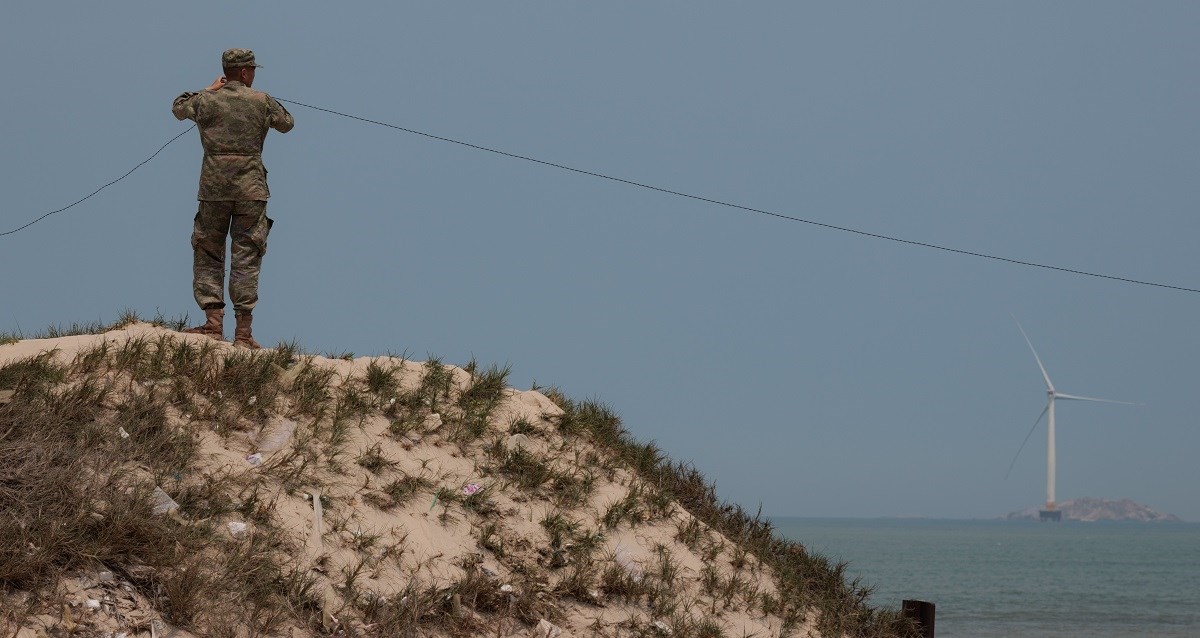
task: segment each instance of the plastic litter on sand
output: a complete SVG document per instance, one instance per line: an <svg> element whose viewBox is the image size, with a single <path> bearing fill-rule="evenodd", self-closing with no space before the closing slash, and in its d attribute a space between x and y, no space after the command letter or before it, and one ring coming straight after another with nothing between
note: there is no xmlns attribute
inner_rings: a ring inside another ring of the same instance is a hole
<svg viewBox="0 0 1200 638"><path fill-rule="evenodd" d="M286 446L292 437L297 427L297 423L289 419L284 419L267 425L260 433L257 448L257 452L274 452L279 450Z"/></svg>
<svg viewBox="0 0 1200 638"><path fill-rule="evenodd" d="M156 486L152 494L152 514L157 515L168 514L179 510L179 504L163 491L160 487Z"/></svg>
<svg viewBox="0 0 1200 638"><path fill-rule="evenodd" d="M618 546L614 554L614 559L621 568L628 573L635 582L640 582L643 577L643 572L640 566L635 563L627 549L623 546Z"/></svg>
<svg viewBox="0 0 1200 638"><path fill-rule="evenodd" d="M546 620L542 618L535 629L534 635L540 638L560 638L562 635L562 629Z"/></svg>
<svg viewBox="0 0 1200 638"><path fill-rule="evenodd" d="M522 433L518 433L510 436L506 441L506 449L510 451L515 451L521 449L530 447L530 441L529 437Z"/></svg>

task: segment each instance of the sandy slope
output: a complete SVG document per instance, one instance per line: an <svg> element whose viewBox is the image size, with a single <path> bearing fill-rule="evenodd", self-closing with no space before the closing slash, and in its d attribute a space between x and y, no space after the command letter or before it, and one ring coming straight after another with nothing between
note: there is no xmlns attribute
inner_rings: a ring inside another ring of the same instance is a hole
<svg viewBox="0 0 1200 638"><path fill-rule="evenodd" d="M213 425L186 413L170 412L172 426L198 431L203 446L199 474L223 472L240 484L258 483L265 491L257 497L271 506L272 534L283 535L295 552L292 558L314 569L328 616L336 616L345 604L346 574L359 571L353 585L357 595L392 600L414 579L424 584L452 583L463 578L473 558L499 589L513 582L542 581L549 591L571 568L557 563L543 519L557 513L582 529L600 533L599 568L618 562L634 579L661 569L664 554L676 567L671 585L694 617L715 620L728 636L779 636L780 619L764 615L735 595L729 607L702 592L701 575L706 565L714 565L725 578L737 574L761 593L773 592L772 578L751 557L737 570L734 544L709 532L707 549L693 550L676 539L691 515L678 506L669 506L667 516L633 526L625 521L610 529L602 521L610 506L625 499L637 478L624 468L585 467L587 459L603 459L606 453L581 437L562 437L552 425L561 408L540 392L505 389L500 405L491 413L489 438L513 445L508 429L519 420L530 426L523 447L561 473L592 471L595 481L586 501L567 510L556 506L552 489L523 490L488 469L483 441L465 445L448 441L447 427L429 418L415 431L398 436L389 431L390 419L377 410L349 431L339 462L317 469L320 487L298 488L272 475L287 470L312 424L297 416L291 420L297 430L276 450L263 450L264 444L289 428L284 405L263 424L246 423L246 429L219 436ZM159 617L147 600L113 582L98 582L95 572L66 578L60 589L72 603L71 613L45 613L18 635L33 636L73 622L92 631L150 636L149 621ZM621 628L651 626L651 635L667 635L667 630L653 630L655 611L640 601L627 601L600 592L598 586L591 591L592 603L569 597L557 599L561 614L554 619L565 635L640 635ZM139 323L103 334L31 340L0 346L0 366L52 350L64 364L105 340L117 347L130 339L169 337L201 343L205 339ZM334 386L362 377L371 363L398 367L401 391L417 388L424 370L423 363L385 357L348 360L313 357L312 365L334 371ZM424 476L430 483L400 507L380 507L382 486L401 476ZM438 487L460 493L478 485L491 504L483 515L459 504L434 502ZM508 617L480 617L491 635L537 635L537 628ZM359 635L370 635L371 627L349 615L326 622ZM481 546L481 528L488 524L505 549L502 557ZM355 461L369 451L392 465L372 472ZM457 392L471 385L473 375L460 368L448 367ZM86 609L86 599L104 600L103 595L115 600L98 610ZM314 635L310 628L290 626L291 636ZM246 523L251 534L255 523L233 516L221 523ZM322 515L314 515L313 493L320 493ZM793 635L816 635L810 624ZM260 465L247 460L255 451L263 456Z"/></svg>

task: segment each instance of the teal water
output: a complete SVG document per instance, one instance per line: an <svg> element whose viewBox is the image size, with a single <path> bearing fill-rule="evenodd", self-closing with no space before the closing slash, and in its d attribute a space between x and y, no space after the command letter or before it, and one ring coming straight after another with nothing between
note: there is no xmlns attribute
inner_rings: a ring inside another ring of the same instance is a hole
<svg viewBox="0 0 1200 638"><path fill-rule="evenodd" d="M935 602L937 638L1050 637L1200 637L1200 524L1101 523L876 519L823 519L777 518L772 520L781 536L800 541L811 550L850 564L847 572L876 587L870 602L875 606L898 609L903 598Z"/></svg>

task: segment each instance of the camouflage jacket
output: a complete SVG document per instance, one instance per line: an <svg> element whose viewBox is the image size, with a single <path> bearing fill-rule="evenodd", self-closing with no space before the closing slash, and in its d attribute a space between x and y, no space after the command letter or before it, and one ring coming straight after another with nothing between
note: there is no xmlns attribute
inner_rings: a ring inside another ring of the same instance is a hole
<svg viewBox="0 0 1200 638"><path fill-rule="evenodd" d="M204 152L198 198L206 201L268 200L267 174L261 155L264 141L269 127L285 134L294 127L294 118L279 102L265 93L254 90L237 81L229 81L216 91L185 92L173 101L172 112L178 120L189 119L197 123Z"/></svg>

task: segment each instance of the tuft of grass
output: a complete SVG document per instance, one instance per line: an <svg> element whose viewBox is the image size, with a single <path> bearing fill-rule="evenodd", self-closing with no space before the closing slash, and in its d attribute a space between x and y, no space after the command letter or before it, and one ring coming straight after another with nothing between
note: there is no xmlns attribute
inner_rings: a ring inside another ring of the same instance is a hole
<svg viewBox="0 0 1200 638"><path fill-rule="evenodd" d="M381 491L387 498L382 509L388 509L403 505L408 502L419 493L432 490L434 485L431 480L423 476L405 474L384 486Z"/></svg>
<svg viewBox="0 0 1200 638"><path fill-rule="evenodd" d="M707 617L696 620L688 616L679 616L671 624L673 634L698 638L725 638L726 634L721 625L715 619Z"/></svg>
<svg viewBox="0 0 1200 638"><path fill-rule="evenodd" d="M548 398L556 405L564 409L569 406L574 404L561 389L555 386L549 386L543 387L535 382L531 385L531 390L539 392Z"/></svg>
<svg viewBox="0 0 1200 638"><path fill-rule="evenodd" d="M33 391L46 389L52 384L64 382L69 368L56 360L56 351L49 351L44 353L9 363L0 368L0 390Z"/></svg>
<svg viewBox="0 0 1200 638"><path fill-rule="evenodd" d="M509 426L508 430L510 435L520 434L529 435L535 435L540 433L537 427L532 424L529 420L522 416L515 419Z"/></svg>
<svg viewBox="0 0 1200 638"><path fill-rule="evenodd" d="M364 380L368 392L381 401L393 398L399 394L399 377L400 367L381 363L377 360L373 360L368 363Z"/></svg>
<svg viewBox="0 0 1200 638"><path fill-rule="evenodd" d="M110 350L110 342L105 340L91 347L82 350L77 353L70 367L79 373L88 374L93 374L107 368L109 362Z"/></svg>
<svg viewBox="0 0 1200 638"><path fill-rule="evenodd" d="M181 331L188 327L189 323L189 318L187 314L169 318L165 316L160 312L156 311L154 318L150 321L151 325L168 329L177 332Z"/></svg>
<svg viewBox="0 0 1200 638"><path fill-rule="evenodd" d="M480 547L489 550L498 558L504 558L506 554L503 539L500 535L497 524L489 520L478 527L478 542Z"/></svg>
<svg viewBox="0 0 1200 638"><path fill-rule="evenodd" d="M344 421L351 422L357 427L361 427L367 416L372 413L373 407L368 397L351 384L345 384L338 390L333 412L332 419L335 423Z"/></svg>
<svg viewBox="0 0 1200 638"><path fill-rule="evenodd" d="M645 579L636 577L614 562L609 562L601 572L599 580L599 590L607 596L619 599L627 603L636 603L651 592L650 586Z"/></svg>
<svg viewBox="0 0 1200 638"><path fill-rule="evenodd" d="M624 452L625 448L637 445L628 435L621 423L620 418L608 407L596 400L586 400L577 404L561 397L560 400L565 402L558 405L564 409L564 413L557 417L557 426L560 433L565 434L587 433L600 444Z"/></svg>
<svg viewBox="0 0 1200 638"><path fill-rule="evenodd" d="M596 477L591 468L577 462L568 472L553 474L550 484L552 502L558 507L576 507L585 503L594 489Z"/></svg>
<svg viewBox="0 0 1200 638"><path fill-rule="evenodd" d="M442 405L450 400L453 377L449 368L442 364L440 358L431 356L425 362L420 383L413 398L422 403L432 412L440 412Z"/></svg>
<svg viewBox="0 0 1200 638"><path fill-rule="evenodd" d="M701 540L708 534L702 524L696 517L688 516L677 522L677 531L674 538L695 553L698 553Z"/></svg>
<svg viewBox="0 0 1200 638"><path fill-rule="evenodd" d="M462 496L461 503L464 510L486 518L494 516L499 513L499 509L495 501L491 497L488 489L485 487L472 494Z"/></svg>
<svg viewBox="0 0 1200 638"><path fill-rule="evenodd" d="M357 460L357 464L374 474L379 474L386 470L393 469L398 466L397 462L387 458L382 451L381 443L377 443L364 451Z"/></svg>
<svg viewBox="0 0 1200 638"><path fill-rule="evenodd" d="M412 411L406 411L402 414L393 414L389 419L388 433L395 438L399 438L421 430L424 422L424 417L420 412Z"/></svg>
<svg viewBox="0 0 1200 638"><path fill-rule="evenodd" d="M502 442L498 442L490 448L494 455L499 456L499 463L493 468L497 473L509 479L522 489L528 491L536 490L551 480L554 476L554 472L547 463L523 448L518 448L511 450L505 449Z"/></svg>
<svg viewBox="0 0 1200 638"><path fill-rule="evenodd" d="M41 332L35 335L34 338L39 339L48 339L82 335L100 334L107 331L109 326L99 321L81 323L73 322L70 326L56 325L48 326Z"/></svg>
<svg viewBox="0 0 1200 638"><path fill-rule="evenodd" d="M313 356L301 357L300 362L294 365L300 366L298 370L287 370L294 376L288 393L292 401L292 410L295 414L316 417L323 413L332 399L330 385L335 373L333 369L315 365Z"/></svg>
<svg viewBox="0 0 1200 638"><path fill-rule="evenodd" d="M104 427L101 436L115 443L114 455L122 456L129 461L140 463L151 469L157 480L180 473L194 462L199 448L199 441L194 433L172 426L168 421L167 406L151 393L134 391L116 404L116 414L111 423Z"/></svg>
<svg viewBox="0 0 1200 638"><path fill-rule="evenodd" d="M294 339L290 341L282 341L278 343L271 354L276 364L285 369L289 368L299 360L303 354L302 348L297 340Z"/></svg>
<svg viewBox="0 0 1200 638"><path fill-rule="evenodd" d="M646 487L640 483L634 483L623 498L610 504L607 508L601 520L604 526L609 529L616 528L625 521L632 527L635 527L649 520L650 516L648 511L643 502Z"/></svg>
<svg viewBox="0 0 1200 638"><path fill-rule="evenodd" d="M115 322L107 324L100 320L79 323L74 321L68 328L61 325L49 326L40 333L33 337L39 339L50 338L58 338L71 336L100 334L115 330L119 330L141 321L136 311L126 308L119 315Z"/></svg>
<svg viewBox="0 0 1200 638"><path fill-rule="evenodd" d="M229 351L224 355L222 364L216 374L202 381L202 388L211 393L219 392L224 401L230 404L238 414L254 416L264 421L280 392L278 382L278 369L271 351L255 351L235 349Z"/></svg>
<svg viewBox="0 0 1200 638"><path fill-rule="evenodd" d="M493 365L481 373L475 372L476 367L473 362L468 366L472 373L471 385L460 393L456 403L462 415L462 426L456 439L475 440L488 431L488 423L492 413L502 400L511 366L499 367Z"/></svg>
<svg viewBox="0 0 1200 638"><path fill-rule="evenodd" d="M554 585L554 592L560 596L571 598L592 605L601 604L598 598L599 590L600 570L597 562L589 558L581 560L575 560L569 565L564 574Z"/></svg>
<svg viewBox="0 0 1200 638"><path fill-rule="evenodd" d="M108 327L108 330L117 330L142 321L136 310L127 307L121 311L116 322L115 322Z"/></svg>
<svg viewBox="0 0 1200 638"><path fill-rule="evenodd" d="M671 616L679 609L681 602L679 594L679 583L682 570L680 565L669 550L664 545L658 544L655 548L656 556L643 578L648 585L647 604L653 609L656 616Z"/></svg>
<svg viewBox="0 0 1200 638"><path fill-rule="evenodd" d="M464 569L465 575L450 587L451 596L457 596L462 605L477 612L494 613L505 611L509 602L509 596L500 590L497 583L482 572L479 567L483 559L475 553L466 557L460 562L460 566Z"/></svg>
<svg viewBox="0 0 1200 638"><path fill-rule="evenodd" d="M563 550L566 541L576 537L581 527L581 523L560 512L551 512L546 515L540 523L549 536L551 550Z"/></svg>
<svg viewBox="0 0 1200 638"><path fill-rule="evenodd" d="M145 360L151 351L151 343L144 335L128 339L118 346L114 353L113 368L121 372L127 373L136 378L143 367Z"/></svg>

